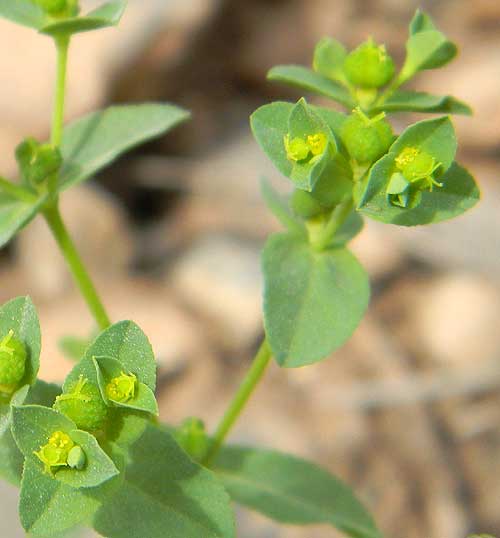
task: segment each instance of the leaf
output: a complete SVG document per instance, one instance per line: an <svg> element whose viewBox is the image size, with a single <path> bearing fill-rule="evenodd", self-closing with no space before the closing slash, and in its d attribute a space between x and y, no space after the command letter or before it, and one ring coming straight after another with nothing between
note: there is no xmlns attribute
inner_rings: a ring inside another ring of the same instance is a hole
<svg viewBox="0 0 500 538"><path fill-rule="evenodd" d="M194 463L179 447L169 433L149 424L142 437L130 447L128 455L128 464L124 474L124 481L113 495L109 495L102 499L103 504L94 517L93 526L97 532L109 538L166 538L233 538L235 534L233 516L228 495L211 472Z"/></svg>
<svg viewBox="0 0 500 538"><path fill-rule="evenodd" d="M291 232L301 236L306 237L307 233L302 221L295 216L291 211L289 207L288 201L285 197L280 195L273 187L269 181L262 179L261 184L261 190L262 196L268 208L287 229Z"/></svg>
<svg viewBox="0 0 500 538"><path fill-rule="evenodd" d="M18 24L36 29L42 28L46 21L46 16L44 12L40 7L30 0L0 0L0 16Z"/></svg>
<svg viewBox="0 0 500 538"><path fill-rule="evenodd" d="M124 372L124 368L120 362L114 359L107 357L97 357L93 360L97 375L98 382L102 397L106 401L108 405L115 406L127 409L132 409L152 414L158 416L159 413L158 406L154 393L148 386L141 382L140 376L136 374L134 370ZM113 378L120 377L123 373L136 375L137 379L135 396L129 401L125 402L119 402L108 399L106 392L106 386Z"/></svg>
<svg viewBox="0 0 500 538"><path fill-rule="evenodd" d="M90 359L97 357L109 357L115 359L120 362L126 371L135 373L141 381L154 391L156 386L156 363L153 351L150 343L147 337L139 327L133 321L122 321L113 325L101 333L86 351L85 358Z"/></svg>
<svg viewBox="0 0 500 538"><path fill-rule="evenodd" d="M38 200L31 203L19 200L0 190L0 248L6 244L23 228L34 218L46 200L46 195Z"/></svg>
<svg viewBox="0 0 500 538"><path fill-rule="evenodd" d="M364 224L362 217L355 211L352 211L338 230L335 235L331 246L332 248L341 247L350 241L362 231Z"/></svg>
<svg viewBox="0 0 500 538"><path fill-rule="evenodd" d="M448 117L435 118L437 119L424 120L416 123L407 128L397 139L388 152L396 157L401 151L407 147L415 147L432 155L442 166L443 171L447 170L453 161L457 150L457 142L453 125Z"/></svg>
<svg viewBox="0 0 500 538"><path fill-rule="evenodd" d="M117 25L119 22L126 8L126 0L115 0L105 4L83 16L73 17L44 25L39 29L41 33L55 36L63 34L67 35L94 30Z"/></svg>
<svg viewBox="0 0 500 538"><path fill-rule="evenodd" d="M355 104L347 90L339 83L329 79L324 76L304 67L296 65L283 65L274 67L269 71L267 76L268 80L280 82L300 88L310 92L328 97L350 109L354 108Z"/></svg>
<svg viewBox="0 0 500 538"><path fill-rule="evenodd" d="M24 457L18 448L10 431L5 431L0 437L0 477L12 484L16 486L20 486L24 460Z"/></svg>
<svg viewBox="0 0 500 538"><path fill-rule="evenodd" d="M399 76L400 83L406 82L419 71L438 68L443 66L452 60L457 55L457 49L456 45L447 39L441 32L434 30L424 30L410 36L406 44L406 49L407 53L405 62Z"/></svg>
<svg viewBox="0 0 500 538"><path fill-rule="evenodd" d="M352 254L347 249L336 249L316 252L309 244L290 234L275 234L269 238L263 253L263 268L265 284L264 295L264 323L273 353L278 363L284 367L298 367L317 362L325 358L348 339L359 323L367 307L369 298L369 286L366 273Z"/></svg>
<svg viewBox="0 0 500 538"><path fill-rule="evenodd" d="M465 103L451 96L439 96L423 92L405 91L396 91L385 101L379 106L373 109L373 112L396 112L405 111L454 114L471 115L473 110Z"/></svg>
<svg viewBox="0 0 500 538"><path fill-rule="evenodd" d="M21 487L19 511L22 525L26 531L39 538L52 538L55 534L63 533L84 522L97 510L100 504L98 500L80 490L71 487L42 473L34 462L28 459L25 464Z"/></svg>
<svg viewBox="0 0 500 538"><path fill-rule="evenodd" d="M409 34L412 35L424 31L433 30L437 30L437 29L429 15L419 9L417 9L415 14L409 26Z"/></svg>
<svg viewBox="0 0 500 538"><path fill-rule="evenodd" d="M389 154L376 163L371 171L366 189L362 199L358 205L358 209L362 214L375 220L396 225L409 226L429 224L451 219L463 213L474 206L480 200L480 192L473 178L468 171L457 163L453 163L443 176L438 177L443 186L434 188L433 192L423 192L421 202L415 208L407 209L394 206L388 203L385 191L393 166L393 157Z"/></svg>
<svg viewBox="0 0 500 538"><path fill-rule="evenodd" d="M125 105L115 106L86 116L67 126L64 131L61 149L64 161L60 179L59 189L64 190L75 184L88 179L101 169L108 165L125 152L136 146L149 140L160 136L189 118L189 113L182 109L171 105L155 103L149 103L138 105Z"/></svg>
<svg viewBox="0 0 500 538"><path fill-rule="evenodd" d="M317 45L314 52L313 67L316 72L330 79L344 81L343 68L344 61L347 55L347 52L344 46L339 42L331 38L323 38Z"/></svg>
<svg viewBox="0 0 500 538"><path fill-rule="evenodd" d="M323 469L309 462L290 455L268 450L234 446L227 446L222 448L214 464L214 470L220 477L226 489L234 501L259 512L272 519L286 524L301 525L327 523L353 538L381 538L381 534L369 513L357 499L349 487Z"/></svg>
<svg viewBox="0 0 500 538"><path fill-rule="evenodd" d="M3 338L10 330L14 330L14 336L24 344L27 350L26 371L22 384L32 384L35 382L39 368L39 360L41 345L41 340L40 327L37 312L30 298L28 297L18 297L4 304L0 309L0 338Z"/></svg>

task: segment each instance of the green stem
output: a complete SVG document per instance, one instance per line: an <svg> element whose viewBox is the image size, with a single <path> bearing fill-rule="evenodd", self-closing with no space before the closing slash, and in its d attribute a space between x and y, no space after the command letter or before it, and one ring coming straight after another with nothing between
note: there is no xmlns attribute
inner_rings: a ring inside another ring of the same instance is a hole
<svg viewBox="0 0 500 538"><path fill-rule="evenodd" d="M17 199L31 204L37 200L37 197L22 187L11 182L4 178L0 177L0 190L1 190Z"/></svg>
<svg viewBox="0 0 500 538"><path fill-rule="evenodd" d="M332 212L330 217L323 229L320 235L313 244L313 247L318 250L322 250L326 248L331 241L350 213L353 207L353 199L351 197L338 205Z"/></svg>
<svg viewBox="0 0 500 538"><path fill-rule="evenodd" d="M68 57L68 53L70 38L66 35L55 37L55 42L57 53L57 75L55 91L52 127L51 142L53 146L58 147L61 145L63 130L65 102L66 88L66 81Z"/></svg>
<svg viewBox="0 0 500 538"><path fill-rule="evenodd" d="M106 329L111 323L109 318L95 288L95 287L63 222L57 205L50 205L43 213L45 218L72 273L74 279L89 307L97 323L101 330Z"/></svg>
<svg viewBox="0 0 500 538"><path fill-rule="evenodd" d="M264 339L253 361L252 365L221 421L215 433L210 447L204 460L204 464L208 466L213 462L231 429L241 414L244 408L264 374L269 364L272 357L271 349L266 338Z"/></svg>

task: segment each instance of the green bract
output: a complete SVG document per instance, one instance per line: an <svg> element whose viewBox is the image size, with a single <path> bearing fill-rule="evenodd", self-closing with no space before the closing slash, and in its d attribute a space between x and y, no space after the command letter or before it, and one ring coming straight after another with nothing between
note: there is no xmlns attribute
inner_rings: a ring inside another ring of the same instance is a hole
<svg viewBox="0 0 500 538"><path fill-rule="evenodd" d="M61 167L62 163L62 157L60 151L49 144L42 144L33 138L28 138L16 148L16 156L23 179L29 185L37 186L52 175L57 173Z"/></svg>

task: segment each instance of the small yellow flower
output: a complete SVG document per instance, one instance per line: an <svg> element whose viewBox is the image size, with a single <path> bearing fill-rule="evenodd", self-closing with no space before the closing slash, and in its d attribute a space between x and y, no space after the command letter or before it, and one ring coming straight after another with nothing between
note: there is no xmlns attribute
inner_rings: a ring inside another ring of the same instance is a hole
<svg viewBox="0 0 500 538"><path fill-rule="evenodd" d="M316 156L323 154L327 145L328 140L325 134L321 133L316 133L307 137L307 142L310 150L313 155Z"/></svg>
<svg viewBox="0 0 500 538"><path fill-rule="evenodd" d="M290 139L290 135L287 134L284 139L284 143L288 159L296 162L305 160L309 156L310 148L307 142L301 138L297 137Z"/></svg>
<svg viewBox="0 0 500 538"><path fill-rule="evenodd" d="M122 372L120 376L114 378L106 385L106 395L111 400L122 403L126 403L135 397L136 391L137 377L133 374L127 374Z"/></svg>
<svg viewBox="0 0 500 538"><path fill-rule="evenodd" d="M68 466L68 457L70 452L75 446L75 445L71 438L65 433L61 431L55 431L48 440L48 443L40 447L39 451L34 453L44 465L44 472L50 475L54 474L53 468L56 468Z"/></svg>

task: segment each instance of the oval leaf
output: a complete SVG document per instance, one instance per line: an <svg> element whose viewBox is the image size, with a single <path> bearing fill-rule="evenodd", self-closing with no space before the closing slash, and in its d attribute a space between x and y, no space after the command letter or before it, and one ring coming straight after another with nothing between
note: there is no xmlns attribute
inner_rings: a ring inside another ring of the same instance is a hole
<svg viewBox="0 0 500 538"><path fill-rule="evenodd" d="M0 248L8 243L12 238L34 218L46 200L46 195L38 200L31 203L19 200L0 190Z"/></svg>
<svg viewBox="0 0 500 538"><path fill-rule="evenodd" d="M138 105L126 105L114 106L99 112L93 113L67 126L64 131L61 149L64 161L60 179L59 189L63 190L72 185L88 179L101 169L108 165L122 154L135 146L166 133L170 129L189 118L189 113L181 108L165 104L150 103Z"/></svg>
<svg viewBox="0 0 500 538"><path fill-rule="evenodd" d="M223 447L213 466L233 500L281 523L301 525L327 523L354 538L381 538L381 534L370 515L349 487L323 469L307 461L285 454L269 450L241 447Z"/></svg>
<svg viewBox="0 0 500 538"><path fill-rule="evenodd" d="M263 252L263 267L265 283L264 296L264 321L267 335L276 360L282 367L299 367L322 360L339 347L349 338L359 323L367 307L369 299L369 286L366 273L354 256L345 249L335 249L318 252L313 250L308 243L288 234L277 234L270 237Z"/></svg>
<svg viewBox="0 0 500 538"><path fill-rule="evenodd" d="M395 91L383 104L373 109L374 114L382 111L393 112L412 111L417 112L440 113L471 115L473 110L465 103L451 96L439 96L423 92L405 91Z"/></svg>
<svg viewBox="0 0 500 538"><path fill-rule="evenodd" d="M0 16L18 24L32 28L37 29L41 28L46 22L47 18L43 10L31 0L0 0Z"/></svg>

